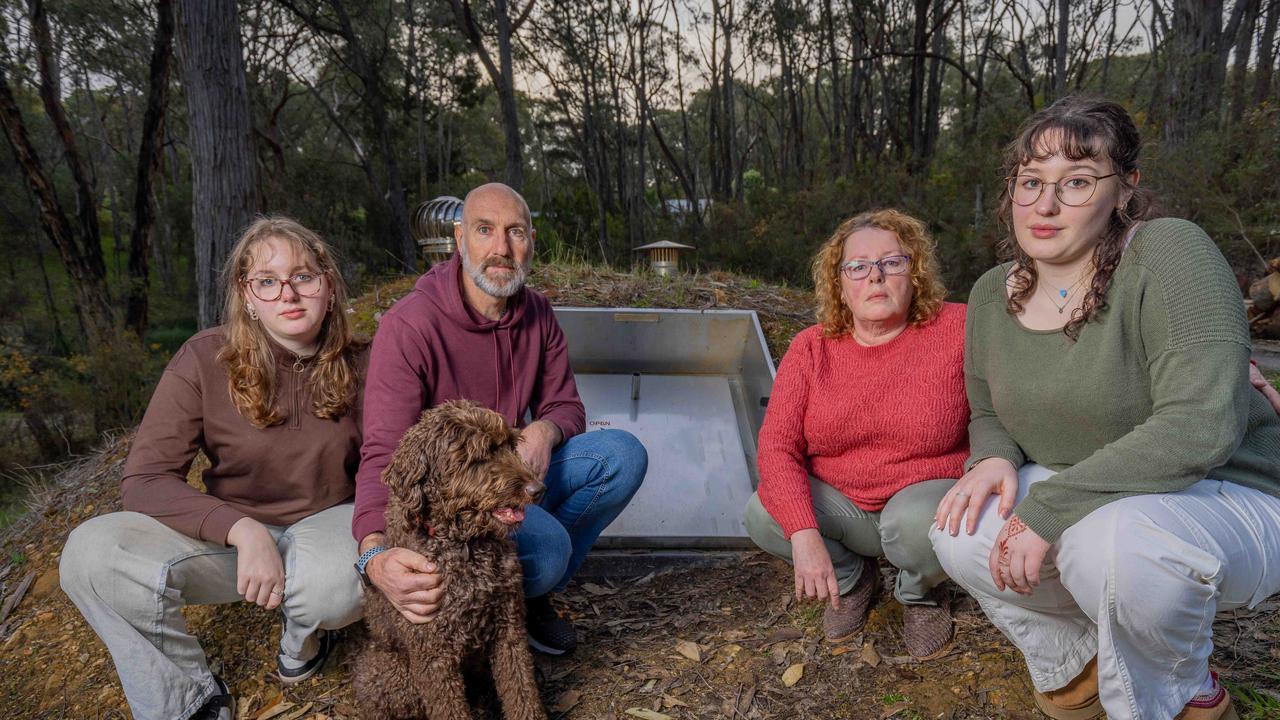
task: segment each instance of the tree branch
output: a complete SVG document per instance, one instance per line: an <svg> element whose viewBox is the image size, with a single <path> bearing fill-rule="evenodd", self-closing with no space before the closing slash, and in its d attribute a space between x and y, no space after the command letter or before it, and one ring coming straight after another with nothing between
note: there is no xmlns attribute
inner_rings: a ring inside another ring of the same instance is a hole
<svg viewBox="0 0 1280 720"><path fill-rule="evenodd" d="M495 86L500 86L501 75L491 56L485 47L480 31L475 21L469 0L450 0L457 22L472 46L480 57L481 61ZM530 8L534 1L530 0Z"/></svg>
<svg viewBox="0 0 1280 720"><path fill-rule="evenodd" d="M529 0L524 9L517 16L511 25L511 32L514 36L529 16L537 0Z"/></svg>
<svg viewBox="0 0 1280 720"><path fill-rule="evenodd" d="M76 186L77 216L81 229L80 238L73 237L73 242L79 240L81 255L92 265L102 266L101 248L97 243L100 233L97 214L97 202L93 182L87 174L72 130L62 105L52 66L54 53L48 21L43 0L30 0L31 29L36 51L36 60L40 79L39 92L46 112L62 145L65 159L70 169Z"/></svg>

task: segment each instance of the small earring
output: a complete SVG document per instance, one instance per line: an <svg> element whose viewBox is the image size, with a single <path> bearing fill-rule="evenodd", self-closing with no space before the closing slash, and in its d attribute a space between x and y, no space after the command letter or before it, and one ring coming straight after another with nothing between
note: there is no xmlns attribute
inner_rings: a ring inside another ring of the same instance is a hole
<svg viewBox="0 0 1280 720"><path fill-rule="evenodd" d="M258 314L255 308L250 304L246 302L246 311L251 319L256 322L259 318Z"/></svg>
<svg viewBox="0 0 1280 720"><path fill-rule="evenodd" d="M335 305L336 295L330 294L328 301L328 311L332 311Z"/></svg>

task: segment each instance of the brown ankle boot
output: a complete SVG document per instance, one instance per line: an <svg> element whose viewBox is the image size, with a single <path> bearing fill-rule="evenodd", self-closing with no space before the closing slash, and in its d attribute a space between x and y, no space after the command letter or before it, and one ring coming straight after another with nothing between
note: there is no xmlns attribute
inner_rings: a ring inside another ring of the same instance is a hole
<svg viewBox="0 0 1280 720"><path fill-rule="evenodd" d="M1044 714L1055 720L1089 720L1099 717L1103 712L1098 693L1097 657L1095 657L1085 667L1080 674L1064 687L1045 693L1035 691L1034 696L1036 704Z"/></svg>
<svg viewBox="0 0 1280 720"><path fill-rule="evenodd" d="M1211 671L1217 691L1211 699L1195 698L1185 706L1183 711L1176 716L1175 720L1239 720L1239 716L1234 707L1231 698L1224 688L1217 681L1217 673Z"/></svg>
<svg viewBox="0 0 1280 720"><path fill-rule="evenodd" d="M876 567L873 563L864 561L863 571L852 589L840 595L840 605L838 609L828 605L824 611L823 620L824 635L829 642L837 643L849 639L861 631L865 623L877 584L878 574Z"/></svg>
<svg viewBox="0 0 1280 720"><path fill-rule="evenodd" d="M949 651L952 645L953 633L953 622L949 609L949 603L942 598L937 606L912 604L904 606L904 628L903 639L909 654L915 659L921 661L934 659L943 655Z"/></svg>

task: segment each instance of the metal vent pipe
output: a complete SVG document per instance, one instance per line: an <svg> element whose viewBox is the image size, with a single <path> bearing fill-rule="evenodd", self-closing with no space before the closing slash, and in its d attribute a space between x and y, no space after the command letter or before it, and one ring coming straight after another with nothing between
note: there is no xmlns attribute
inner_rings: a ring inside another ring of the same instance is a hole
<svg viewBox="0 0 1280 720"><path fill-rule="evenodd" d="M649 258L651 271L660 276L667 277L673 276L679 272L679 257L685 250L695 250L693 246L686 245L669 241L659 241L635 248L634 252L646 252Z"/></svg>
<svg viewBox="0 0 1280 720"><path fill-rule="evenodd" d="M412 225L415 238L423 255L430 265L447 261L457 250L454 229L462 220L463 200L453 196L441 196L420 204L414 213Z"/></svg>

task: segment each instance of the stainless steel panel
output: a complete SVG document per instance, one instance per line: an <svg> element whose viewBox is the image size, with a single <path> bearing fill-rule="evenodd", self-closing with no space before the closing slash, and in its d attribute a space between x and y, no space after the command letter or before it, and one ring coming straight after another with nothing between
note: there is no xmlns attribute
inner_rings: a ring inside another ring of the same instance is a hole
<svg viewBox="0 0 1280 720"><path fill-rule="evenodd" d="M656 372L676 374L741 374L747 344L757 340L752 336L754 313L742 311L695 311L681 310L556 308L556 314L568 340L571 361L576 372Z"/></svg>
<svg viewBox="0 0 1280 720"><path fill-rule="evenodd" d="M589 431L605 427L624 428L637 436L649 451L650 465L645 484L628 509L602 534L601 547L688 548L744 547L750 544L741 521L742 510L758 480L756 469L756 437L764 415L764 401L771 392L775 369L755 312L739 310L680 310L637 308L555 308L555 313L566 335L570 359L586 409Z"/></svg>
<svg viewBox="0 0 1280 720"><path fill-rule="evenodd" d="M588 432L604 428L624 429L635 435L650 452L647 480L625 511L605 530L604 537L635 540L666 538L746 538L741 513L753 490L730 381L727 377L681 375L578 374L577 385L587 410Z"/></svg>

